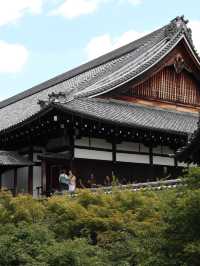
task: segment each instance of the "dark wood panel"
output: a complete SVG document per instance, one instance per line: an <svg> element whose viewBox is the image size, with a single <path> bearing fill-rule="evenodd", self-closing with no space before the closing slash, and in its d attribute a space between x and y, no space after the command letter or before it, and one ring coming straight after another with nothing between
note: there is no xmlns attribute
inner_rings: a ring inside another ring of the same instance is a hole
<svg viewBox="0 0 200 266"><path fill-rule="evenodd" d="M191 74L184 70L180 73L177 73L173 67L166 67L155 75L150 78L144 82L136 86L130 86L128 91L123 95L127 96L147 98L161 100L171 102L180 103L200 106L200 91L199 86L195 79L193 78Z"/></svg>

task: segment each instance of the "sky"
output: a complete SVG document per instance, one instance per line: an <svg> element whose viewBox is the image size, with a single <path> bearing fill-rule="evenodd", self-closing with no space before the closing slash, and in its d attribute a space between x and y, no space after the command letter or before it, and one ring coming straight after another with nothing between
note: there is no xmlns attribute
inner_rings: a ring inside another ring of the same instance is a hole
<svg viewBox="0 0 200 266"><path fill-rule="evenodd" d="M198 0L127 0L0 0L0 101L21 92L90 60L112 50L132 41L160 27L169 23L174 17L184 15L190 21L189 26L192 30L194 43L200 55L200 1Z"/></svg>

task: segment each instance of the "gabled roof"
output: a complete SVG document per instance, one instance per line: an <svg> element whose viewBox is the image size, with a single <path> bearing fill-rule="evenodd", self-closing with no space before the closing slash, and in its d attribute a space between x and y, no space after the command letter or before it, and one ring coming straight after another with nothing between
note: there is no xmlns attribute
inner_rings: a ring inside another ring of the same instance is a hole
<svg viewBox="0 0 200 266"><path fill-rule="evenodd" d="M66 93L67 101L76 104L76 99L82 99L90 97L94 97L98 95L112 90L137 77L155 65L163 58L183 39L187 42L197 62L199 63L199 59L192 44L190 29L187 28L186 23L183 17L178 17L167 25L138 40L133 42L107 54L52 79L26 91L0 103L0 115L1 119L0 126L0 131L10 127L32 116L40 111L40 106L37 104L38 100L47 100L48 94L62 92Z"/></svg>
<svg viewBox="0 0 200 266"><path fill-rule="evenodd" d="M74 88L74 90L78 91L97 81L97 80L106 75L108 70L111 72L119 66L126 60L130 53L137 50L145 44L152 41L156 36L160 36L165 30L166 26L165 26L139 39L119 48L108 53L84 64L78 67L64 73L40 84L29 89L4 101L0 102L0 108L2 108L17 101L21 100L32 95L37 94L43 91L47 91L47 95L52 92L51 88L53 87L54 90L58 89L60 91L71 92Z"/></svg>

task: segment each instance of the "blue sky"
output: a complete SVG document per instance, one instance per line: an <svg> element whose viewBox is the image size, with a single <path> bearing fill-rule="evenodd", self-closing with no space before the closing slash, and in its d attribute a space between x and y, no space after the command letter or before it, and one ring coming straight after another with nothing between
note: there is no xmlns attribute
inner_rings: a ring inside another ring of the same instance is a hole
<svg viewBox="0 0 200 266"><path fill-rule="evenodd" d="M194 41L197 49L200 53L200 4L199 0L181 1L170 0L166 1L150 0L5 0L0 0L0 100L4 99L20 92L68 70L104 53L116 48L168 23L170 20L179 15L185 14L186 18L190 20L189 26L192 28Z"/></svg>

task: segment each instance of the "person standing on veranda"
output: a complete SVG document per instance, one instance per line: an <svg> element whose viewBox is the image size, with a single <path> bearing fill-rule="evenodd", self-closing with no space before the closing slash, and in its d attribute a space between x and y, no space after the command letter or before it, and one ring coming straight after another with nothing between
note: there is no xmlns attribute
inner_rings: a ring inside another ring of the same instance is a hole
<svg viewBox="0 0 200 266"><path fill-rule="evenodd" d="M69 192L70 194L74 194L76 189L76 177L72 172L70 169L69 174Z"/></svg>
<svg viewBox="0 0 200 266"><path fill-rule="evenodd" d="M66 173L66 170L62 170L60 173L59 178L59 180L60 188L63 195L66 190L66 193L69 189L69 177Z"/></svg>

